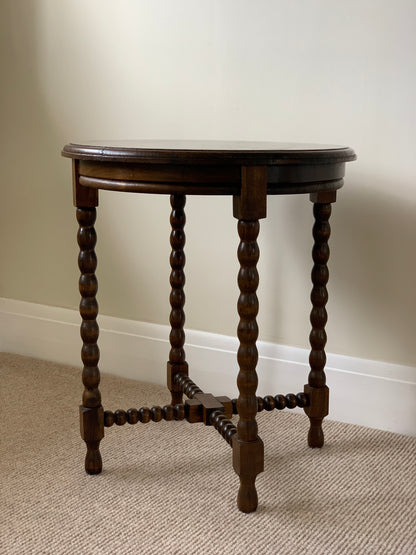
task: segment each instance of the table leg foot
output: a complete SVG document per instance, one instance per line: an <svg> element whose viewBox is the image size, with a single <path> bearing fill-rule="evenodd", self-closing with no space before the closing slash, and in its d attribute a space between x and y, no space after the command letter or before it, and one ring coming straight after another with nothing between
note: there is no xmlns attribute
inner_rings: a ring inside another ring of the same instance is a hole
<svg viewBox="0 0 416 555"><path fill-rule="evenodd" d="M259 437L254 441L247 442L239 440L236 433L233 437L233 463L234 469L240 478L240 485L237 498L237 505L240 511L247 513L253 512L257 509L258 503L258 498L255 483L257 475L264 470L264 446L262 441Z"/></svg>
<svg viewBox="0 0 416 555"><path fill-rule="evenodd" d="M253 512L257 509L258 503L258 499L257 492L255 486L255 477L254 479L245 481L247 482L240 481L240 486L237 498L237 505L240 511L247 513Z"/></svg>
<svg viewBox="0 0 416 555"><path fill-rule="evenodd" d="M88 474L99 474L102 470L102 460L99 448L101 439L104 437L104 414L103 407L89 408L84 406L80 406L80 425L81 437L86 442L87 450L85 461L85 469Z"/></svg>
<svg viewBox="0 0 416 555"><path fill-rule="evenodd" d="M85 460L85 469L88 474L93 475L101 473L102 469L102 460L101 455L99 449L99 442L92 443L86 443L87 447L87 452Z"/></svg>
<svg viewBox="0 0 416 555"><path fill-rule="evenodd" d="M308 443L309 447L314 448L321 448L324 444L324 436L323 432L322 427L323 418L310 418L310 428L308 434Z"/></svg>

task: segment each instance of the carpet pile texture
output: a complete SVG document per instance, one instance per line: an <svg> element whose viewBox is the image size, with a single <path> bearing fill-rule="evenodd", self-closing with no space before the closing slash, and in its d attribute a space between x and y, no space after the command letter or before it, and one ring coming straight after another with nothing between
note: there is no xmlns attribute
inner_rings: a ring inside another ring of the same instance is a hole
<svg viewBox="0 0 416 555"><path fill-rule="evenodd" d="M235 506L239 480L232 468L231 449L213 428L185 422L166 422L118 426L107 429L101 445L104 468L100 476L87 476L83 469L85 449L79 434L78 407L82 392L79 369L2 352L0 356L0 409L2 428L0 448L0 553L7 554L187 554L416 554L416 438L330 421L325 424L326 446L320 450L309 449L306 444L308 421L306 416L276 411L258 414L259 432L265 444L265 472L258 477L259 508L255 514L241 514ZM105 410L169 404L168 390L156 385L104 375L100 386Z"/></svg>

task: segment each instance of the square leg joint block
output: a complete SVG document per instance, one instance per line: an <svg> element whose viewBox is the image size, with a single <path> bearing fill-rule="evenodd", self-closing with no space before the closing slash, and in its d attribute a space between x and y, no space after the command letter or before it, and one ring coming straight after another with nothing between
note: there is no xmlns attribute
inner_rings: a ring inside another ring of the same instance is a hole
<svg viewBox="0 0 416 555"><path fill-rule="evenodd" d="M101 441L104 436L104 411L102 406L94 408L89 408L82 405L80 407L80 430L82 439L87 442Z"/></svg>
<svg viewBox="0 0 416 555"><path fill-rule="evenodd" d="M233 409L232 400L229 398L225 396L220 396L215 398L223 405L224 409L224 415L225 415L227 419L231 419L233 415Z"/></svg>
<svg viewBox="0 0 416 555"><path fill-rule="evenodd" d="M210 416L213 411L217 410L224 411L224 407L222 403L215 397L211 394L207 394L203 393L204 394L199 394L195 395L194 400L198 401L201 405L202 409L202 420L206 425L210 425Z"/></svg>
<svg viewBox="0 0 416 555"><path fill-rule="evenodd" d="M310 201L314 203L335 203L336 201L337 192L335 191L320 191L322 192L311 193L310 196Z"/></svg>
<svg viewBox="0 0 416 555"><path fill-rule="evenodd" d="M241 169L241 187L240 194L233 197L233 214L235 218L245 220L255 220L265 218L267 213L267 192L268 172L266 166L243 166Z"/></svg>
<svg viewBox="0 0 416 555"><path fill-rule="evenodd" d="M255 478L260 473L264 471L264 445L262 440L258 437L255 441L246 442L238 439L237 434L233 435L233 467L235 471L240 477Z"/></svg>
<svg viewBox="0 0 416 555"><path fill-rule="evenodd" d="M187 399L185 402L185 416L186 420L190 423L196 423L203 422L202 407L201 402L196 399Z"/></svg>
<svg viewBox="0 0 416 555"><path fill-rule="evenodd" d="M309 404L304 409L305 413L311 418L323 418L328 415L329 411L329 388L325 386L321 388L316 388L309 386L307 383L304 387L304 393L308 395L309 399Z"/></svg>
<svg viewBox="0 0 416 555"><path fill-rule="evenodd" d="M209 425L210 414L215 410L222 410L227 419L231 418L233 413L232 400L225 396L217 397L216 398L211 395L203 394L198 394L192 399L187 399L185 402L185 416L189 423L194 423L203 422Z"/></svg>
<svg viewBox="0 0 416 555"><path fill-rule="evenodd" d="M87 187L80 185L79 180L79 160L73 160L73 200L74 206L79 207L94 207L98 206L98 189Z"/></svg>

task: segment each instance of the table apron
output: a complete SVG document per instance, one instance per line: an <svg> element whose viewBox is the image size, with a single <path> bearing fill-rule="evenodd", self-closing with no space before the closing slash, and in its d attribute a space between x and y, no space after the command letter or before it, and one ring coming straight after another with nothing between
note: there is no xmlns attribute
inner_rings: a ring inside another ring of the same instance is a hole
<svg viewBox="0 0 416 555"><path fill-rule="evenodd" d="M218 195L239 195L241 188L241 182L242 166L165 166L148 164L112 163L79 160L78 177L80 185L91 188L118 191L145 193L168 194ZM342 187L345 170L345 162L336 164L276 166L267 166L267 194L296 194L336 190Z"/></svg>

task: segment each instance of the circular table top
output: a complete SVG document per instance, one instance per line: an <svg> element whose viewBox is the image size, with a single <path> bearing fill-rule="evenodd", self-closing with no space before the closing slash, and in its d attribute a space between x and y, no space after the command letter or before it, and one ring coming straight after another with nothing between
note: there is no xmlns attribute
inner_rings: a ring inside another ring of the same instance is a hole
<svg viewBox="0 0 416 555"><path fill-rule="evenodd" d="M63 156L81 160L111 161L141 163L184 164L219 164L224 165L245 164L272 165L305 163L312 164L328 164L348 162L357 159L353 149L344 146L312 144L275 142L188 140L145 140L130 140L92 141L66 144L62 152Z"/></svg>

